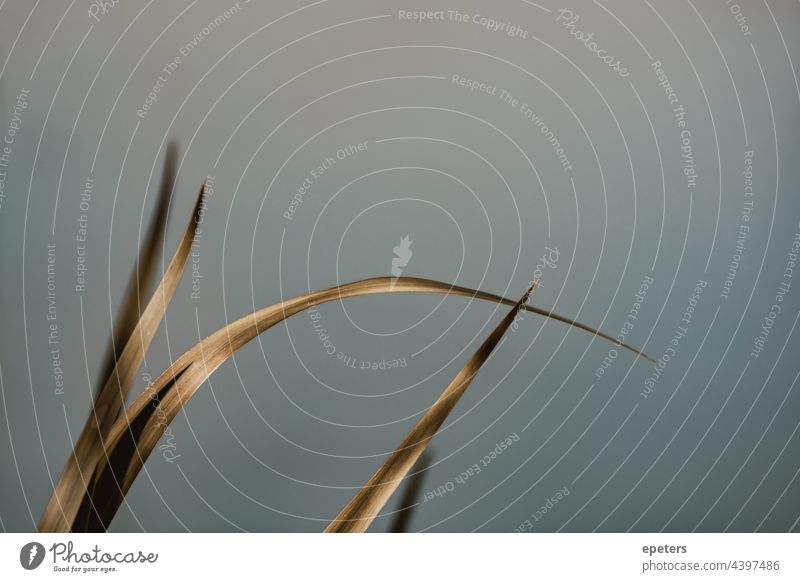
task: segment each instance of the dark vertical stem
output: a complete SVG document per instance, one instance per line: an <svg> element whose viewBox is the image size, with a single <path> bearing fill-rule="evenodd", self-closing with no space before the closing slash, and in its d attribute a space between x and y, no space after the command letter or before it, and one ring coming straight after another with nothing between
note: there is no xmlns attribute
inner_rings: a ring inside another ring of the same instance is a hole
<svg viewBox="0 0 800 582"><path fill-rule="evenodd" d="M396 513L391 525L389 531L393 533L407 533L409 524L418 505L417 501L420 494L427 470L433 458L432 452L428 449L420 457L412 470L413 475L409 479L405 487L400 503L401 509Z"/></svg>
<svg viewBox="0 0 800 582"><path fill-rule="evenodd" d="M164 239L170 198L176 181L178 150L177 143L172 141L167 144L160 186L150 225L142 243L135 268L130 278L116 317L112 336L109 340L101 365L95 398L107 381L115 367L122 350L141 316L143 304L147 302L149 288L154 278L157 254Z"/></svg>

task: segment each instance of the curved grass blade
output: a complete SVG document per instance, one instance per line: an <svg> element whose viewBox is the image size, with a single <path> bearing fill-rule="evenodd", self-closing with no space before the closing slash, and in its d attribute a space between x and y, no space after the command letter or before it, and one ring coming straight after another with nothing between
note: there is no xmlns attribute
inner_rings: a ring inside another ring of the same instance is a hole
<svg viewBox="0 0 800 582"><path fill-rule="evenodd" d="M176 289L190 252L192 240L196 232L204 198L205 183L203 182L189 223L160 283L127 341L115 366L97 397L93 408L69 458L38 526L38 532L64 532L73 530L76 515L86 494L87 483L104 454L103 442L115 422L144 357Z"/></svg>
<svg viewBox="0 0 800 582"><path fill-rule="evenodd" d="M501 321L461 369L437 399L383 464L325 529L325 533L360 533L366 530L424 451L428 444L474 379L478 372L497 346L522 306L526 303L535 285L531 285L522 297Z"/></svg>
<svg viewBox="0 0 800 582"><path fill-rule="evenodd" d="M76 523L86 523L86 531L101 531L106 529L141 468L167 427L210 375L235 352L255 337L271 327L304 310L328 302L372 294L406 292L452 294L515 306L514 313L518 302L489 293L427 279L404 277L381 277L358 281L303 295L274 304L247 315L215 332L184 353L151 384L131 405L113 425L105 442L106 457L99 463L88 492L84 496ZM523 304L523 309L565 322L610 340L644 357L640 352L592 328L544 310Z"/></svg>

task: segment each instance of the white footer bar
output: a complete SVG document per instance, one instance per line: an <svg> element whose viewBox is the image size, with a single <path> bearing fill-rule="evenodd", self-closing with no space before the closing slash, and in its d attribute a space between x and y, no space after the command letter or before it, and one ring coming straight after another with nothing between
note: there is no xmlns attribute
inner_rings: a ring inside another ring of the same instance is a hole
<svg viewBox="0 0 800 582"><path fill-rule="evenodd" d="M800 537L796 534L403 534L389 535L253 534L97 534L72 535L0 534L0 577L4 580L165 580L171 577L198 576L202 581L226 576L232 582L239 579L290 580L432 580L438 578L452 580L684 580L691 581L762 580L769 581L800 580Z"/></svg>

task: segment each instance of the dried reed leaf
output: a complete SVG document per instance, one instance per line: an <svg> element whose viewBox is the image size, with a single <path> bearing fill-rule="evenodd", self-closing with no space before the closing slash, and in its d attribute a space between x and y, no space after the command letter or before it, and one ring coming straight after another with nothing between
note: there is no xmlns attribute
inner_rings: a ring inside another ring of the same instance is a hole
<svg viewBox="0 0 800 582"><path fill-rule="evenodd" d="M534 288L532 285L469 359L433 404L375 473L325 529L325 533L359 533L365 531L400 484L402 480L418 459L498 344L512 323L519 310L527 301Z"/></svg>
<svg viewBox="0 0 800 582"><path fill-rule="evenodd" d="M174 142L170 142L167 146L160 187L156 199L156 206L153 212L153 217L137 257L137 264L132 273L119 307L113 330L113 335L110 339L100 369L96 398L111 375L125 346L142 314L142 303L146 297L155 274L156 258L165 234L170 197L174 187L176 178L178 149ZM113 413L115 418L119 409Z"/></svg>
<svg viewBox="0 0 800 582"><path fill-rule="evenodd" d="M103 443L115 421L141 365L145 353L149 347L177 287L190 252L192 240L195 235L204 198L205 183L203 182L191 217L176 251L160 283L127 341L115 366L100 392L92 410L62 473L38 526L39 532L63 532L72 530L81 504L85 497L88 483L104 453Z"/></svg>
<svg viewBox="0 0 800 582"><path fill-rule="evenodd" d="M89 490L84 496L75 523L80 523L83 531L102 531L106 529L141 468L167 427L210 375L236 351L256 336L291 316L314 306L347 298L382 293L419 292L460 295L515 306L514 313L518 302L489 293L427 279L407 277L380 277L358 281L303 295L260 309L216 331L183 354L157 378L131 405L112 427L105 442L106 456L98 465ZM610 340L644 357L640 352L592 328L545 310L523 304L522 309L564 322Z"/></svg>

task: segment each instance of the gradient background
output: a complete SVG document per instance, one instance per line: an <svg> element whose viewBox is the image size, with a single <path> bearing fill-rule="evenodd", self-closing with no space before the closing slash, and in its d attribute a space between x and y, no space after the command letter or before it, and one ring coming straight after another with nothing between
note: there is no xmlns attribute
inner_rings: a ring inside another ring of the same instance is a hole
<svg viewBox="0 0 800 582"><path fill-rule="evenodd" d="M168 143L177 143L178 169L159 271L173 253L203 177L214 177L201 237L133 392L201 338L258 307L340 282L390 273L393 247L410 234L413 255L403 272L518 297L547 247L560 251L556 268L546 269L534 303L617 335L645 276L654 278L628 341L657 358L667 351L698 280L707 282L688 329L649 397L640 395L654 365L622 351L600 380L594 374L613 346L582 331L528 314L492 357L435 439L422 490L453 489L417 506L410 525L414 531L797 531L800 506L799 270L784 278L800 219L800 92L794 65L800 63L800 4L790 0L744 1L548 2L245 2L207 36L202 29L234 4L206 1L120 1L93 20L90 2L0 2L0 134L7 135L20 89L30 90L10 156L0 215L0 407L0 526L7 531L33 530L86 417L115 314L155 206ZM267 332L215 372L171 426L174 463L155 450L113 523L112 531L320 531L381 463L506 310L456 297L391 295L325 305L318 310L335 349L358 361L354 370L326 352L306 312ZM506 90L542 117L572 164L565 172L546 137L514 106L451 82L455 74ZM514 38L473 23L402 21L397 11L423 9L479 14L523 28L528 38ZM698 177L692 193L683 172L680 133L652 62L660 61L684 109ZM56 395L48 338L47 247L55 244L55 302L65 390ZM753 151L753 211L729 299L721 298L742 223L745 151ZM556 20L562 7L581 17L576 25L628 68L629 77L616 75ZM310 171L339 149L362 141L367 149L337 162L315 181L290 221L282 216ZM146 117L136 116L163 69L198 34L203 37L170 74ZM88 216L86 290L75 292L80 214ZM783 281L790 283L759 358L749 355ZM520 439L461 485L454 480L513 433ZM408 366L389 370L360 370L361 363L404 358ZM370 529L384 532L398 506L398 494ZM532 516L564 486L570 493L542 515ZM89 210L80 210L86 178L95 181ZM200 298L192 298L192 267L199 273ZM746 35L735 19L737 7L747 21Z"/></svg>

